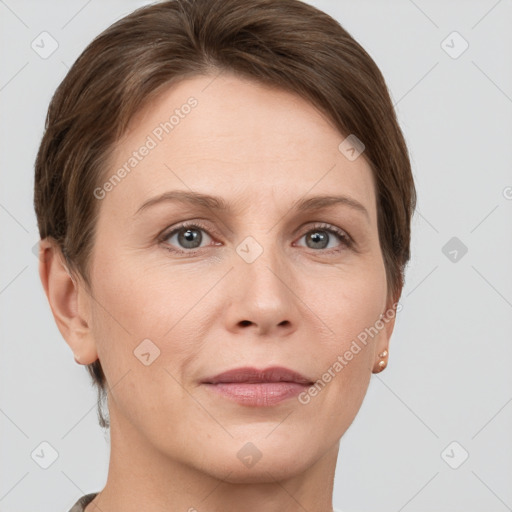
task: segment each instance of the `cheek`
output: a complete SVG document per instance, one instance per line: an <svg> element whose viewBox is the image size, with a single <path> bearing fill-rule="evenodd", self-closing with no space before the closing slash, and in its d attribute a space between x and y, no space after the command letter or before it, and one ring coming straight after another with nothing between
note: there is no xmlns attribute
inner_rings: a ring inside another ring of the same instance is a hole
<svg viewBox="0 0 512 512"><path fill-rule="evenodd" d="M193 408L194 402L187 398L185 390L180 384L183 380L183 369L187 368L193 354L190 338L178 327L171 329L181 315L173 313L173 304L166 301L164 309L156 302L154 294L148 292L152 287L137 280L128 280L124 282L125 288L115 287L117 281L112 273L111 278L102 290L98 290L98 299L93 316L93 334L97 344L99 358L111 391L109 398L111 417L120 413L129 418L131 423L157 431L159 426L158 418L171 418L183 413L183 403ZM162 334L170 330L165 343L162 342ZM152 418L151 425L147 424L148 418Z"/></svg>
<svg viewBox="0 0 512 512"><path fill-rule="evenodd" d="M304 286L304 290L308 289L313 291L307 293L307 301L323 322L329 339L332 340L331 348L337 352L347 350L352 340L356 338L367 329L374 325L384 311L386 295L386 278L384 268L376 262L370 265L339 270L328 279L316 282L317 287Z"/></svg>
<svg viewBox="0 0 512 512"><path fill-rule="evenodd" d="M180 285L170 286L172 279L172 274L163 272L149 272L140 263L137 258L130 258L120 252L104 250L96 255L95 264L96 273L95 278L95 297L99 306L98 313L104 327L109 323L112 330L120 333L121 338L129 337L134 347L145 338L156 337L155 326L163 331L170 328L177 312L181 309Z"/></svg>
<svg viewBox="0 0 512 512"><path fill-rule="evenodd" d="M384 267L376 263L359 272L346 273L325 283L321 290L317 289L308 295L307 302L314 305L314 310L321 321L323 335L317 338L312 358L322 363L317 365L319 381L317 385L319 399L311 396L311 401L317 401L317 405L322 403L322 408L330 410L336 415L343 415L347 419L357 411L364 397L369 381L374 363L374 345L384 333L382 329L376 328L385 303L386 293L386 281Z"/></svg>
<svg viewBox="0 0 512 512"><path fill-rule="evenodd" d="M143 402L151 409L163 395L163 390L177 396L184 392L177 383L182 381L190 362L201 349L200 330L196 321L191 321L187 314L199 300L194 293L187 292L187 277L182 274L176 275L167 270L149 272L136 268L135 261L122 263L122 258L98 258L96 280L93 305L93 335L97 345L99 358L110 386L114 386L123 379L123 385L113 392L121 400L139 405ZM197 288L197 293L203 296L206 285L203 280Z"/></svg>

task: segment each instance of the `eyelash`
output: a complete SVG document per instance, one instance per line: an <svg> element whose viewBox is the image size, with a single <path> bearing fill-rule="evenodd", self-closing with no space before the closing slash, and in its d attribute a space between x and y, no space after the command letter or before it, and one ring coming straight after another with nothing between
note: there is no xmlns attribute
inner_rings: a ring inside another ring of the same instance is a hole
<svg viewBox="0 0 512 512"><path fill-rule="evenodd" d="M176 249L165 242L169 238L181 230L193 228L205 231L209 236L213 238L208 231L207 227L198 222L184 222L177 226L170 232L166 232L159 237L158 241L162 244L163 248L173 253L193 255L202 250L201 248L188 250L184 250ZM300 237L314 231L324 231L337 236L345 247L340 249L323 249L321 251L327 254L336 253L353 247L353 241L347 233L333 225L322 223L320 223L313 226Z"/></svg>

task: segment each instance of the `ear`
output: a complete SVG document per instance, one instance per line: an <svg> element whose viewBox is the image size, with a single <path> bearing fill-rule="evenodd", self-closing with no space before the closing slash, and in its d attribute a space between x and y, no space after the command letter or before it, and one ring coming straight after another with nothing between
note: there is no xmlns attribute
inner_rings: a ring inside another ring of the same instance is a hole
<svg viewBox="0 0 512 512"><path fill-rule="evenodd" d="M401 305L397 303L401 294L401 287L396 295L388 297L384 310L381 315L380 322L376 324L381 328L374 347L374 365L372 373L379 373L386 368L388 363L390 339L394 329L396 315L401 309Z"/></svg>
<svg viewBox="0 0 512 512"><path fill-rule="evenodd" d="M65 263L61 250L55 241L50 238L44 238L39 245L39 273L41 281L56 323L61 334L74 353L76 362L85 365L90 364L97 360L98 356L90 325L91 298L83 283L79 280L72 277Z"/></svg>

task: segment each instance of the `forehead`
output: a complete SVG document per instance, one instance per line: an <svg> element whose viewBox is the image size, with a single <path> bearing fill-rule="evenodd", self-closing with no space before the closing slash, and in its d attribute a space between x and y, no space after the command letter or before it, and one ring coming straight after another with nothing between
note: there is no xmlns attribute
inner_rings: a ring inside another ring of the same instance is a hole
<svg viewBox="0 0 512 512"><path fill-rule="evenodd" d="M376 215L374 184L371 170L363 155L351 162L339 148L345 138L322 113L306 100L294 94L224 73L218 76L200 76L183 80L163 91L132 119L126 134L116 145L107 178L123 166L129 172L109 195L109 202L121 200L134 211L147 199L168 189L190 190L217 195L244 203L271 199L289 202L310 195L339 193L350 196L364 204L373 220Z"/></svg>

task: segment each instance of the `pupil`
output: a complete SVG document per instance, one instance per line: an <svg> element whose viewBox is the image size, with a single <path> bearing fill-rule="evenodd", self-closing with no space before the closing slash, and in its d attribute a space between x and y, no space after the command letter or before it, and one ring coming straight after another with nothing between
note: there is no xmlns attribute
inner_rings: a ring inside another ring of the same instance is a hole
<svg viewBox="0 0 512 512"><path fill-rule="evenodd" d="M312 240L315 245L314 248L319 248L317 247L318 243L323 249L325 247L325 243L321 243L327 241L327 236L325 232L317 231L312 234L311 237Z"/></svg>
<svg viewBox="0 0 512 512"><path fill-rule="evenodd" d="M180 239L180 243L182 243L188 248L194 248L201 244L201 236L199 230L187 228L186 231L182 232Z"/></svg>

